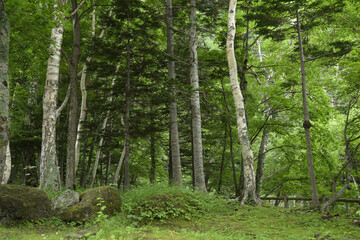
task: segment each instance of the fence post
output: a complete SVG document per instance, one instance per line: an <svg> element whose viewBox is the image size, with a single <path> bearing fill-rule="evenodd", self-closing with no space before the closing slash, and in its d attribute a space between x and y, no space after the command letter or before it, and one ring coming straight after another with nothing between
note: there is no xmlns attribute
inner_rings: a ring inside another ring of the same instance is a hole
<svg viewBox="0 0 360 240"><path fill-rule="evenodd" d="M349 214L349 209L348 202L344 203L346 204L346 214Z"/></svg>
<svg viewBox="0 0 360 240"><path fill-rule="evenodd" d="M284 208L289 208L288 196L286 195L285 194L284 201Z"/></svg>

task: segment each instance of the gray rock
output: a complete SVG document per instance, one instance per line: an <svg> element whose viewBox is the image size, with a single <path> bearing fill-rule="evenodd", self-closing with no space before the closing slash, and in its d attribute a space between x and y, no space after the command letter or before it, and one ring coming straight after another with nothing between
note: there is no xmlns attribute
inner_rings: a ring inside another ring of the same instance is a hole
<svg viewBox="0 0 360 240"><path fill-rule="evenodd" d="M63 210L76 204L79 203L80 194L76 192L68 189L67 190L58 196L53 198L51 202L52 202L52 206L54 211L56 211Z"/></svg>

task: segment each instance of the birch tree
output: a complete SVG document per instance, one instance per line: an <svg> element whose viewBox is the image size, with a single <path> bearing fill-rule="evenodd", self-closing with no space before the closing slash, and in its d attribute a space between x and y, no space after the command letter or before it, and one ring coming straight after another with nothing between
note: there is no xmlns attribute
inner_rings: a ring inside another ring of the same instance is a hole
<svg viewBox="0 0 360 240"><path fill-rule="evenodd" d="M42 142L40 160L40 188L45 189L60 190L61 186L60 176L57 157L56 146L56 130L57 108L57 101L59 81L59 74L61 51L61 47L63 38L64 26L59 19L59 17L55 14L54 21L59 21L58 25L52 29L51 38L53 42L50 47L51 54L48 60L48 64L43 99L43 112L42 135ZM61 0L59 4L65 4L65 1ZM58 6L56 3L55 10Z"/></svg>
<svg viewBox="0 0 360 240"><path fill-rule="evenodd" d="M9 177L11 168L11 156L9 156L10 151L9 151L9 73L8 69L9 55L10 29L10 25L8 17L4 7L4 1L0 0L0 61L0 114L0 184L6 184Z"/></svg>
<svg viewBox="0 0 360 240"><path fill-rule="evenodd" d="M255 175L254 166L253 151L252 151L249 139L247 122L246 121L246 115L244 103L244 99L239 86L237 64L235 56L234 46L234 42L236 29L236 23L235 18L236 12L237 0L230 0L229 4L228 19L228 29L226 46L227 50L227 56L231 86L236 110L236 114L238 134L240 141L241 147L241 151L243 160L244 182L243 197L240 204L245 204L249 198L256 204L260 205L261 203L260 199L257 197L256 192Z"/></svg>
<svg viewBox="0 0 360 240"><path fill-rule="evenodd" d="M172 170L172 184L182 187L182 177L181 168L180 149L179 142L178 125L177 114L176 87L175 78L176 80L175 66L174 55L173 32L172 28L173 28L172 0L167 0L166 5L166 14L167 36L167 52L170 58L168 62L168 76L172 84L172 88L170 93L171 97L169 110L170 112L170 133Z"/></svg>
<svg viewBox="0 0 360 240"><path fill-rule="evenodd" d="M190 39L189 43L190 51L190 80L192 88L191 102L192 120L193 147L194 169L194 178L195 187L201 190L206 192L205 178L204 176L202 147L201 118L199 91L198 61L197 52L197 44L196 21L196 0L190 0L190 14L189 18L190 22Z"/></svg>

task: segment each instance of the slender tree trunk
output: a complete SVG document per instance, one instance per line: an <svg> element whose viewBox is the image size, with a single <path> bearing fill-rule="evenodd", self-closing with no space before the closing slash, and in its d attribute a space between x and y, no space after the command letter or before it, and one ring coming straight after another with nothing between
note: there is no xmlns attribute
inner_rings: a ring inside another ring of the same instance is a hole
<svg viewBox="0 0 360 240"><path fill-rule="evenodd" d="M108 156L108 160L106 166L106 172L105 181L105 185L108 185L109 183L109 177L111 165L112 155L111 150L109 150ZM109 140L111 143L112 139L112 130L113 124L112 126L112 121L110 121L110 138Z"/></svg>
<svg viewBox="0 0 360 240"><path fill-rule="evenodd" d="M311 123L309 119L308 107L307 102L306 84L305 65L305 61L304 57L302 41L301 33L301 29L298 9L296 13L297 21L297 25L299 45L300 50L301 70L302 87L303 107L304 117L303 126L305 130L307 153L308 167L311 185L312 195L312 206L317 207L319 204L318 194L316 184L315 174L313 164L311 145L310 131Z"/></svg>
<svg viewBox="0 0 360 240"><path fill-rule="evenodd" d="M77 82L78 64L80 56L80 25L78 13L77 12L72 15L73 25L73 42L72 57L70 63L70 104L69 121L68 132L67 151L66 174L66 187L68 188L75 187L76 182L75 163L75 147L77 134L78 112L78 84ZM70 1L72 12L76 11L77 7L77 0L72 0Z"/></svg>
<svg viewBox="0 0 360 240"><path fill-rule="evenodd" d="M0 184L6 184L9 178L11 171L11 165L10 146L9 139L10 135L9 133L10 129L9 114L9 57L10 31L10 25L8 17L4 7L4 1L0 0L0 62L0 116L0 180Z"/></svg>
<svg viewBox="0 0 360 240"><path fill-rule="evenodd" d="M118 165L116 171L114 175L113 183L116 184L118 184L119 180L120 171L122 166L125 155L125 146L124 146L121 156L119 160Z"/></svg>
<svg viewBox="0 0 360 240"><path fill-rule="evenodd" d="M110 114L110 110L108 110L104 119L103 124L101 130L101 134L100 138L97 152L96 157L94 164L90 182L90 184L89 184L91 188L93 187L97 172L100 159L101 155L101 153L104 141L104 137L107 124ZM119 68L117 67L115 74L115 76L112 80L111 87L112 90L114 87L117 73ZM110 95L109 102L112 103L113 99L113 92L111 89L110 93Z"/></svg>
<svg viewBox="0 0 360 240"><path fill-rule="evenodd" d="M264 167L266 155L266 151L270 132L269 126L265 125L263 129L263 133L258 155L257 167L256 172L256 192L259 197L260 197L261 189L264 173ZM266 122L271 116L271 108L267 102L266 100L265 105L265 116ZM263 61L261 51L260 39L257 43L258 47L259 61L261 62ZM267 86L271 84L271 78L272 74L269 75L271 76L267 76L267 80L266 84ZM269 96L265 95L265 99L269 98L267 97Z"/></svg>
<svg viewBox="0 0 360 240"><path fill-rule="evenodd" d="M241 200L241 204L245 204L249 198L256 204L261 204L260 200L256 194L256 190L255 177L253 153L251 147L248 134L248 127L246 121L246 116L243 96L242 95L239 84L237 66L234 49L234 42L236 26L235 23L235 19L237 0L230 0L229 6L228 19L227 51L227 56L229 68L230 80L231 85L235 104L236 108L236 115L239 139L240 139L241 149L243 161L244 177L244 184L243 199Z"/></svg>
<svg viewBox="0 0 360 240"><path fill-rule="evenodd" d="M81 183L81 185L84 189L85 188L87 183L90 172L92 159L94 151L94 147L95 147L93 143L90 148L88 159L88 161L85 173ZM85 153L84 156L85 158Z"/></svg>
<svg viewBox="0 0 360 240"><path fill-rule="evenodd" d="M92 188L94 185L95 180L98 169L98 167L100 160L102 149L104 141L104 137L107 124L107 123L109 116L109 112L107 112L107 114L103 122L103 124L101 130L101 134L98 146L98 148L95 161L94 164L93 169L89 186Z"/></svg>
<svg viewBox="0 0 360 240"><path fill-rule="evenodd" d="M172 185L173 175L172 160L171 143L171 129L169 126L169 140L168 145L169 149L168 156L168 170L169 184Z"/></svg>
<svg viewBox="0 0 360 240"><path fill-rule="evenodd" d="M266 153L267 145L269 137L270 130L269 128L265 126L263 132L262 138L259 150L257 167L256 174L256 192L259 197L260 197L262 182L264 174L264 166Z"/></svg>
<svg viewBox="0 0 360 240"><path fill-rule="evenodd" d="M222 183L222 179L224 164L226 148L227 136L227 130L226 132L227 125L225 125L225 129L224 144L222 154L222 158L220 168L219 181L218 188L218 192L220 192Z"/></svg>
<svg viewBox="0 0 360 240"><path fill-rule="evenodd" d="M150 143L151 161L150 175L149 179L151 183L154 183L155 179L156 164L155 147L155 138L154 133L151 133L150 139Z"/></svg>
<svg viewBox="0 0 360 240"><path fill-rule="evenodd" d="M8 142L6 149L6 153L5 162L3 170L2 179L0 184L7 184L10 178L11 174L11 165L12 167L10 148L10 142Z"/></svg>
<svg viewBox="0 0 360 240"><path fill-rule="evenodd" d="M126 103L125 110L125 126L124 130L125 138L125 147L124 168L124 189L128 191L130 184L129 159L130 161L130 132L129 134L130 126L130 90L131 76L130 72L131 68L130 62L131 58L130 51L130 39L128 39L127 46L127 59L126 57L127 65L127 74L125 90ZM128 14L127 23L128 31L130 31L129 15Z"/></svg>
<svg viewBox="0 0 360 240"><path fill-rule="evenodd" d="M81 133L84 120L85 122L87 103L87 91L86 86L87 68L87 64L91 62L91 57L87 57L86 61L84 64L81 74L80 88L82 97L80 112L80 115L77 127L77 133L75 147L75 173L77 172L80 156L81 137ZM94 7L92 14L92 36L94 39L95 35L96 25L96 20L95 9ZM103 29L100 34L99 38L102 38L104 34L105 30L106 29ZM93 0L93 4L95 4L95 0Z"/></svg>
<svg viewBox="0 0 360 240"><path fill-rule="evenodd" d="M227 115L227 122L229 131L230 149L231 162L232 166L233 179L235 192L235 196L239 196L239 192L238 190L236 173L235 164L233 153L233 144L232 131L231 120ZM223 81L221 78L221 83L223 96L226 107L227 112L230 116L230 110L225 93L225 89L224 86Z"/></svg>
<svg viewBox="0 0 360 240"><path fill-rule="evenodd" d="M346 116L346 120L344 130L345 152L345 159L346 161L336 175L334 175L334 179L332 188L332 192L331 196L328 201L324 202L321 207L321 211L324 212L330 206L339 198L341 197L348 187L351 181L351 173L352 167L354 160L354 158L360 146L360 142L355 146L349 146L354 140L359 138L360 136L355 136L357 135L351 134L352 135L349 140L348 135L348 128L351 123L353 123L353 119L349 121L350 112L352 107L358 102L359 98L359 89L356 96L351 98L350 102L349 102ZM336 192L337 186L337 182L340 175L346 168L347 166L347 170L345 182L341 189Z"/></svg>
<svg viewBox="0 0 360 240"><path fill-rule="evenodd" d="M81 102L80 115L77 127L77 133L75 147L75 169L74 171L76 174L78 166L80 157L80 152L81 136L82 126L86 116L87 95L86 85L85 83L86 81L87 63L85 63L82 70L81 78L80 83L80 87L82 98ZM90 61L90 57L89 59L88 57L87 62Z"/></svg>
<svg viewBox="0 0 360 240"><path fill-rule="evenodd" d="M174 56L173 34L172 25L173 20L172 5L172 0L167 0L166 8L167 40L167 51L170 58L168 62L168 75L169 79L173 82L170 92L171 97L169 110L170 112L170 129L171 133L170 136L171 140L171 144L172 174L172 184L178 186L182 187L182 178L181 167L180 150L178 128L177 112L176 89L176 85L175 62L173 58Z"/></svg>
<svg viewBox="0 0 360 240"><path fill-rule="evenodd" d="M199 94L199 83L198 68L197 45L196 20L196 0L190 0L190 17L189 15L190 24L190 80L192 88L191 104L192 114L192 125L194 156L194 170L195 188L200 190L206 192L206 187L205 182L203 162L202 146L201 119L200 103Z"/></svg>
<svg viewBox="0 0 360 240"><path fill-rule="evenodd" d="M51 38L53 42L50 47L51 55L48 61L47 72L43 98L43 112L42 135L42 142L40 160L40 188L43 189L60 190L61 186L60 174L58 164L56 146L56 120L58 88L61 48L63 38L64 26L60 23L58 26L52 29ZM55 21L58 19L55 16Z"/></svg>

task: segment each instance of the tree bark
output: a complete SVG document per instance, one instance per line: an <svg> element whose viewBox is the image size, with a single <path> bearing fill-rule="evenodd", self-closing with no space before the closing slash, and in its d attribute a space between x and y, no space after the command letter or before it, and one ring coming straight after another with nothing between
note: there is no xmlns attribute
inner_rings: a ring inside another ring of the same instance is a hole
<svg viewBox="0 0 360 240"><path fill-rule="evenodd" d="M150 174L149 179L151 183L154 183L155 179L156 165L155 146L155 138L154 133L151 133L150 140L150 145L151 161Z"/></svg>
<svg viewBox="0 0 360 240"><path fill-rule="evenodd" d="M61 52L61 47L63 38L64 26L60 23L58 26L52 29L51 38L53 42L50 47L51 55L48 61L47 71L43 99L43 112L42 135L42 140L40 160L40 188L43 189L60 190L61 186L60 174L58 164L56 145L56 138L57 102L59 79L60 58ZM55 21L58 19L55 15Z"/></svg>
<svg viewBox="0 0 360 240"><path fill-rule="evenodd" d="M238 135L240 140L242 156L243 160L244 178L244 184L243 197L240 204L245 204L249 198L256 204L260 205L261 203L260 199L256 196L256 190L255 177L253 153L251 147L248 134L248 127L246 121L246 114L245 110L244 101L240 88L238 78L238 74L234 48L234 43L236 26L235 21L236 10L237 0L230 0L229 6L228 19L227 49L227 57L229 69L230 79L231 86L236 109L236 117L237 121Z"/></svg>
<svg viewBox="0 0 360 240"><path fill-rule="evenodd" d="M303 50L300 21L298 9L296 13L297 22L297 26L299 45L300 51L301 69L302 89L303 107L304 119L303 126L305 130L306 143L307 153L308 168L311 186L312 194L312 206L316 208L319 204L318 192L317 191L315 175L313 164L311 145L310 130L311 124L309 120L308 106L307 103L306 83L305 66L305 62Z"/></svg>
<svg viewBox="0 0 360 240"><path fill-rule="evenodd" d="M182 187L182 174L181 169L180 148L179 141L177 113L176 88L176 78L175 69L174 52L172 22L173 22L172 5L172 0L167 0L166 9L167 38L167 52L170 57L168 64L168 76L172 84L170 95L171 97L169 110L170 112L170 129L171 133L170 136L171 140L171 144L172 174L172 183L173 185Z"/></svg>
<svg viewBox="0 0 360 240"><path fill-rule="evenodd" d="M69 123L68 130L67 151L66 174L66 188L70 188L74 187L76 183L75 162L75 147L77 134L78 112L78 84L77 82L78 64L80 56L80 20L77 11L77 0L71 0L70 3L73 14L72 13L73 27L73 40L72 57L69 65L70 73L70 102Z"/></svg>
<svg viewBox="0 0 360 240"><path fill-rule="evenodd" d="M236 173L235 164L233 153L233 144L232 131L231 120L229 116L230 114L230 109L227 100L225 92L224 84L222 78L221 80L222 92L226 108L226 110L228 114L227 119L227 123L229 132L230 148L230 152L232 168L233 178L235 192L235 196L239 196L239 192L238 190Z"/></svg>
<svg viewBox="0 0 360 240"><path fill-rule="evenodd" d="M118 163L116 171L114 175L113 183L116 184L118 184L120 172L123 162L125 155L125 146L124 146L121 156Z"/></svg>
<svg viewBox="0 0 360 240"><path fill-rule="evenodd" d="M130 171L129 167L130 155L130 132L129 134L130 126L130 91L131 75L130 70L131 72L131 66L130 59L131 61L130 48L130 39L128 39L127 44L127 55L126 59L127 63L127 74L125 90L126 105L125 108L125 123L124 130L125 146L124 167L124 189L128 191L130 184ZM130 24L129 15L128 13L127 19L127 23L128 31L130 31Z"/></svg>
<svg viewBox="0 0 360 240"><path fill-rule="evenodd" d="M204 176L202 139L201 126L201 113L200 109L199 88L198 64L197 49L196 17L196 0L190 0L190 14L189 18L190 22L190 41L189 45L190 49L190 80L192 88L191 102L192 116L192 123L193 143L194 165L194 170L195 188L200 190L206 192L205 178Z"/></svg>
<svg viewBox="0 0 360 240"><path fill-rule="evenodd" d="M219 192L221 191L222 179L224 164L226 148L227 136L227 125L225 125L225 132L223 149L222 154L222 158L220 167L219 182L217 191Z"/></svg>

